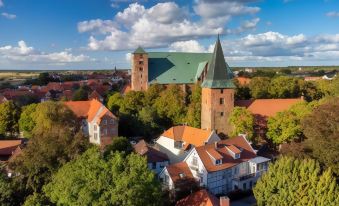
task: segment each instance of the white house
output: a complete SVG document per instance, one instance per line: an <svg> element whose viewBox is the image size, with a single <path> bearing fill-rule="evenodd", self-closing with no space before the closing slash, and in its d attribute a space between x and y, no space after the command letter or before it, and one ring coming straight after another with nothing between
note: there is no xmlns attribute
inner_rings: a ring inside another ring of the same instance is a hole
<svg viewBox="0 0 339 206"><path fill-rule="evenodd" d="M174 126L164 132L156 141L155 147L160 151L166 154L169 158L171 163L176 163L184 160L187 155L194 147L203 146L203 145L216 142L220 140L219 136L214 131L194 128L189 126Z"/></svg>
<svg viewBox="0 0 339 206"><path fill-rule="evenodd" d="M244 136L241 136L216 142L213 144L209 144L193 148L183 161L194 177L200 184L200 186L204 186L213 194L224 194L237 189L246 190L251 189L263 172L267 170L269 159L256 155L256 151L251 146ZM170 173L166 172L167 166L159 175L165 185L170 185L170 183L165 181L172 179Z"/></svg>

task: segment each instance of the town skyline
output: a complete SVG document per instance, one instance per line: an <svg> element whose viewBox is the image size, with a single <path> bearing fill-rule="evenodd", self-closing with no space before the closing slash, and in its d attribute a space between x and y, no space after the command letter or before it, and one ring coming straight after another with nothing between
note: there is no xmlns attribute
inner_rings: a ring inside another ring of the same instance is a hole
<svg viewBox="0 0 339 206"><path fill-rule="evenodd" d="M134 51L138 46L142 46L147 52L160 51L212 52L213 47L217 34L220 34L226 60L231 67L246 66L252 67L261 66L338 65L339 47L339 39L338 22L339 18L338 3L332 0L319 0L310 2L303 0L283 0L263 1L251 0L237 1L231 0L221 1L205 0L183 1L131 1L125 0L111 1L107 0L98 2L86 1L75 1L71 3L64 1L42 1L26 2L0 0L0 27L5 29L0 30L0 70L43 70L94 69L130 68L130 52Z"/></svg>

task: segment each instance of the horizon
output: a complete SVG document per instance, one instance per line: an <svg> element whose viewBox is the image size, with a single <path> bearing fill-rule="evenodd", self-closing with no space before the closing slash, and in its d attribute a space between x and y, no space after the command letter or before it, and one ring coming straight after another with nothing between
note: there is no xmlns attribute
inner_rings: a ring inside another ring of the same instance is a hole
<svg viewBox="0 0 339 206"><path fill-rule="evenodd" d="M211 52L218 34L220 34L225 58L230 67L267 67L334 66L339 65L339 9L339 3L332 0L316 0L311 2L306 0L274 0L270 1L258 0L231 0L217 1L213 0L167 1L104 0L97 2L86 0L76 0L71 3L66 0L38 0L34 1L0 0L0 28L5 28L0 31L0 70L16 71L25 70L110 70L116 67L120 69L130 69L129 56L139 46L143 47L147 52L159 51L192 52Z"/></svg>

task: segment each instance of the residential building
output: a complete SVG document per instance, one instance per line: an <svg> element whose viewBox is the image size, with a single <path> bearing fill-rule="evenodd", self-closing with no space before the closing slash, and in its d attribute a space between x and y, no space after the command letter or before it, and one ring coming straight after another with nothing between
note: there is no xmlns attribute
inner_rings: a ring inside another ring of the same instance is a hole
<svg viewBox="0 0 339 206"><path fill-rule="evenodd" d="M13 140L0 140L0 162L7 162L12 156L19 147L20 150L20 146L24 145L23 144L23 140L21 139L17 139Z"/></svg>
<svg viewBox="0 0 339 206"><path fill-rule="evenodd" d="M220 199L219 199L205 189L202 189L198 191L193 193L190 195L178 201L177 200L176 206L222 206L230 206L230 202L229 198L225 196L221 196Z"/></svg>
<svg viewBox="0 0 339 206"><path fill-rule="evenodd" d="M166 154L169 158L171 163L181 162L194 147L195 147L204 145L208 143L213 143L220 140L219 136L214 131L210 130L205 130L192 127L188 126L174 126L165 131L156 141L155 147L160 151Z"/></svg>
<svg viewBox="0 0 339 206"><path fill-rule="evenodd" d="M87 101L74 101L64 102L65 105L70 108L79 119L81 121L84 134L88 136L90 142L102 146L100 147L105 147L106 145L111 144L113 138L118 136L118 118L103 105L102 103L95 99Z"/></svg>
<svg viewBox="0 0 339 206"><path fill-rule="evenodd" d="M203 186L214 195L221 194L225 194L234 190L240 189L241 190L248 190L252 188L260 176L267 170L270 159L265 158L257 155L255 150L251 146L244 136L240 136L229 139L219 141L212 144L208 144L201 146L192 149L183 162L179 163L186 171L185 174L190 172L195 179L199 182L200 186ZM171 186L171 179L173 183L173 180L172 174L168 170L174 166L169 165L159 175L165 186Z"/></svg>
<svg viewBox="0 0 339 206"><path fill-rule="evenodd" d="M165 153L163 153L148 145L147 144L144 140L140 140L138 143L133 146L134 147L134 151L140 155L146 157L147 161L148 168L158 174L163 170L163 168L169 164L169 159Z"/></svg>

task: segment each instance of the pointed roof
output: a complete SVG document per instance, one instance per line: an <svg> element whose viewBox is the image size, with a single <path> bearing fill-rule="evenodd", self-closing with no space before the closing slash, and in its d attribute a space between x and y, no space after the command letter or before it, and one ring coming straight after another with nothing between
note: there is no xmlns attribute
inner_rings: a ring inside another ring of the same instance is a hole
<svg viewBox="0 0 339 206"><path fill-rule="evenodd" d="M134 54L146 54L146 52L143 48L139 46L133 53Z"/></svg>
<svg viewBox="0 0 339 206"><path fill-rule="evenodd" d="M213 54L208 66L208 69L206 77L202 83L202 87L209 88L235 88L235 86L232 81L233 75L231 70L227 63L225 61L223 52L219 37L219 35L218 35Z"/></svg>

